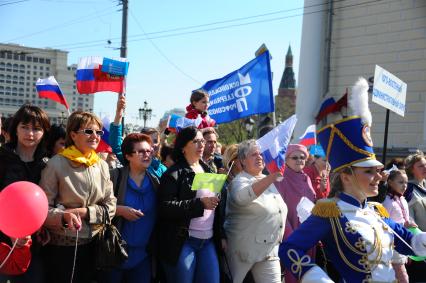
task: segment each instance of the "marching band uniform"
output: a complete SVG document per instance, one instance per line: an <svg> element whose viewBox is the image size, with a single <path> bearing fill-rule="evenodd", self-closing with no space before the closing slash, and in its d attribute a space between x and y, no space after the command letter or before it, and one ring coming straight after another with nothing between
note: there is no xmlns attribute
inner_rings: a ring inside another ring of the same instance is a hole
<svg viewBox="0 0 426 283"><path fill-rule="evenodd" d="M401 254L410 255L426 255L426 233L414 235L402 226L391 220L385 208L379 203L364 202L360 203L358 199L344 192L342 192L333 198L319 200L315 205L310 216L280 247L279 255L285 266L302 282L333 282L329 277L306 253L310 249L319 241L323 243L326 254L340 274L340 282L396 282L395 275L391 262L394 249ZM375 159L368 124L364 123L362 118L358 116L353 116L326 126L318 131L318 138L322 146L326 151L327 158L334 172L349 166L362 167L375 167L383 165ZM400 238L410 245L413 250L404 243ZM394 232L401 237L394 236Z"/></svg>

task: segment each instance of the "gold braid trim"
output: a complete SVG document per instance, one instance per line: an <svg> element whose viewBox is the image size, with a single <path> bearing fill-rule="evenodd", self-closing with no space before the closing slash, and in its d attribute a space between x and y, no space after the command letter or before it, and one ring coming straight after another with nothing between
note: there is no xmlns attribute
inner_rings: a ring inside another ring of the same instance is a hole
<svg viewBox="0 0 426 283"><path fill-rule="evenodd" d="M336 133L343 141L345 144L353 150L361 154L363 154L370 157L374 157L375 156L374 153L369 152L362 149L352 144L349 140L340 130L335 127L333 127L333 129Z"/></svg>
<svg viewBox="0 0 426 283"><path fill-rule="evenodd" d="M368 204L372 205L377 213L382 217L387 218L391 217L390 216L389 213L385 207L380 203L376 202L368 202Z"/></svg>
<svg viewBox="0 0 426 283"><path fill-rule="evenodd" d="M322 200L318 200L314 207L313 206L312 213L313 215L325 218L338 218L341 214L340 210L337 205L336 201L333 199L320 199Z"/></svg>

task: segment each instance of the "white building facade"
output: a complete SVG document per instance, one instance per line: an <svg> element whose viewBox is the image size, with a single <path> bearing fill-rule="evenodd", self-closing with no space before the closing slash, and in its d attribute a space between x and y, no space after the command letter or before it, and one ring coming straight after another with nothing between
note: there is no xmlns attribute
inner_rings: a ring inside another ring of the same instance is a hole
<svg viewBox="0 0 426 283"><path fill-rule="evenodd" d="M33 48L12 44L0 44L0 113L2 117L8 117L13 115L23 104L28 103L39 107L47 112L52 123L61 123L67 115L67 111L64 106L54 101L43 98L39 98L35 88L35 84L38 78L45 78L49 76L54 76L58 82L63 93L70 107L70 113L76 110L93 111L94 99L93 95L79 95L76 89L75 76L77 65L67 65L67 52L59 50L46 48L47 49Z"/></svg>
<svg viewBox="0 0 426 283"><path fill-rule="evenodd" d="M368 1L347 0L345 1L305 0L305 14L303 24L298 93L296 103L296 112L300 121L296 133L303 132L307 125L314 123L314 118L322 101L327 97L333 97L337 100L352 86L359 76L367 78L373 77L376 63L407 83L407 96L405 118L391 112L390 117L388 141L388 156L404 155L418 148L426 151L426 0L402 0ZM370 108L373 115L372 135L375 147L381 149L383 145L385 124L386 109L372 102L370 97ZM304 111L307 102L316 110ZM321 56L318 61L316 56Z"/></svg>

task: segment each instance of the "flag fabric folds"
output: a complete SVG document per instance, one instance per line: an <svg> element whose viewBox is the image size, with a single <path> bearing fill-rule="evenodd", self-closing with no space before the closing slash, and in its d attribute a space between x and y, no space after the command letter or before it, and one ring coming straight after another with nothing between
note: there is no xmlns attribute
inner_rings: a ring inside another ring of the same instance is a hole
<svg viewBox="0 0 426 283"><path fill-rule="evenodd" d="M215 120L217 124L225 123L229 122L256 114L270 113L274 111L274 102L273 98L271 74L270 63L270 56L268 50L262 54L249 62L239 69L232 72L222 78L209 81L201 87L208 92L210 97L208 113L211 118Z"/></svg>
<svg viewBox="0 0 426 283"><path fill-rule="evenodd" d="M270 173L279 172L283 173L285 168L285 154L286 150L291 138L293 131L297 121L296 115L293 115L273 129L261 138L256 141L259 146L267 169Z"/></svg>
<svg viewBox="0 0 426 283"><path fill-rule="evenodd" d="M39 78L36 83L36 89L40 98L45 98L53 100L63 105L69 110L69 106L54 76L49 76L48 78L42 79Z"/></svg>
<svg viewBox="0 0 426 283"><path fill-rule="evenodd" d="M121 93L125 92L125 76L116 75L102 71L103 57L90 56L81 58L79 62L76 74L76 79L77 89L80 94L92 94L97 92L108 91L114 92ZM127 59L123 58L115 59L119 61L125 62Z"/></svg>
<svg viewBox="0 0 426 283"><path fill-rule="evenodd" d="M317 125L313 124L309 126L308 126L304 133L299 139L299 144L301 144L307 147L311 145L315 145L316 143L316 126Z"/></svg>
<svg viewBox="0 0 426 283"><path fill-rule="evenodd" d="M103 136L102 136L99 144L96 150L96 152L103 152L112 153L112 149L109 144L109 135L110 119L106 116L102 118L102 122L103 126L102 129L104 132Z"/></svg>
<svg viewBox="0 0 426 283"><path fill-rule="evenodd" d="M335 102L334 98L329 98L324 101L321 106L319 112L316 117L316 121L317 125L323 118L325 118L328 114L340 111L343 107L347 107L347 101L348 93L346 89L346 93L336 102Z"/></svg>
<svg viewBox="0 0 426 283"><path fill-rule="evenodd" d="M171 114L168 119L167 128L177 129L176 130L177 132L184 128L191 126L194 126L198 128L202 121L202 119L199 115L196 119L191 119L174 114Z"/></svg>

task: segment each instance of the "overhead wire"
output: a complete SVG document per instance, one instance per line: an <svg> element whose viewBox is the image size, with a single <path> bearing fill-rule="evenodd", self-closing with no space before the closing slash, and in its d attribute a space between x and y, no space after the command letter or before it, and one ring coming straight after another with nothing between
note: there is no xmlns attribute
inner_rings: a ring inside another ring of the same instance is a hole
<svg viewBox="0 0 426 283"><path fill-rule="evenodd" d="M18 0L20 1L16 1L5 3L7 2L3 3L0 3L0 6L4 6L8 5L17 4L22 2L26 2L30 0Z"/></svg>
<svg viewBox="0 0 426 283"><path fill-rule="evenodd" d="M114 5L113 7L109 7L101 10L94 13L88 14L84 16L67 21L62 23L58 25L55 25L39 31L20 36L10 39L4 41L7 42L11 42L16 40L30 37L49 31L61 28L72 25L74 24L92 20L96 20L91 16L98 15L99 17L99 13L104 11L107 12L101 15L106 15L114 13L116 11L110 11L111 9L115 7ZM28 0L21 0L24 1L30 1Z"/></svg>
<svg viewBox="0 0 426 283"><path fill-rule="evenodd" d="M151 40L147 35L147 39L160 55L171 65L179 72L188 78L200 85L201 85L201 82L196 79L183 70L176 64L166 55L164 53L154 42L155 41ZM146 34L145 31L140 23L134 15L132 11L130 9L130 14L133 19L144 34Z"/></svg>
<svg viewBox="0 0 426 283"><path fill-rule="evenodd" d="M328 8L325 9L308 12L269 19L266 19L248 22L217 27L210 28L184 32L174 33L164 35L156 36L151 36L150 35L162 33L165 33L166 31L151 32L149 33L130 36L128 42L144 41L144 40L164 38L173 37L183 35L212 31L225 29L261 23L276 21L307 15L323 12L328 10ZM79 42L82 45L74 44L78 46L71 46L65 49L67 50L71 50L90 47L94 47L103 45L103 43L99 43L95 44L94 42L99 42L97 41L89 41L87 42ZM372 4L383 0L371 0L363 2L340 7L336 7L332 10L339 10L364 5ZM55 45L52 47L58 47L64 45ZM189 27L185 27L181 29L189 29ZM211 24L203 24L203 26L209 25ZM346 0L340 0L341 3ZM177 29L173 29L174 31L179 30ZM192 26L195 28L198 26ZM103 42L106 42L104 38ZM149 36L149 38L146 37Z"/></svg>
<svg viewBox="0 0 426 283"><path fill-rule="evenodd" d="M290 18L313 14L328 11L328 8L317 10L313 11L279 17L248 22L205 29L177 33L173 33L164 35L146 37L153 34L165 33L165 30L156 32L149 32L149 33L130 36L128 42L133 42L149 40L172 37L191 34L200 33L217 30L221 30L236 27L250 25L267 22L282 20ZM92 48L97 47L104 46L107 39L98 40L83 42L72 44L73 43L68 44L69 48L64 48L64 50L74 50L88 48ZM343 6L333 8L333 11L345 9L363 5L373 4L384 0L370 0L359 3ZM324 5L324 3L322 4L311 5L304 8L306 8ZM63 44L59 45L54 45L50 48L57 48L61 46L66 46ZM341 0L337 1L334 1L334 3L339 2L348 1L346 0ZM204 26L212 24L211 22L207 24L201 24ZM189 29L189 27L185 27L181 29ZM197 26L192 26L195 28L200 25L195 25ZM38 52L44 52L42 49ZM143 36L142 38L134 38L136 37L140 37ZM257 16L252 16L249 18L256 17ZM96 42L104 42L102 43L94 43ZM226 21L232 21L231 19ZM177 28L173 30L179 30Z"/></svg>

